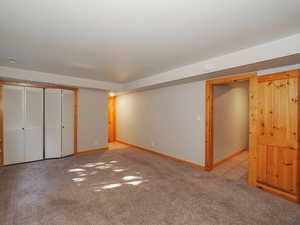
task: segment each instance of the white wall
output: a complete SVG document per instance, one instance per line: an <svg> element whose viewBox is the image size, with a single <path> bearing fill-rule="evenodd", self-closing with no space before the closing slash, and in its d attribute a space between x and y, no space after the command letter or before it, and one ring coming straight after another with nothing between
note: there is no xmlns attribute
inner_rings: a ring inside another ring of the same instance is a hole
<svg viewBox="0 0 300 225"><path fill-rule="evenodd" d="M93 89L86 89L80 88L78 92L78 151L81 152L86 150L90 150L100 148L104 148L108 146L108 119L107 108L108 110L107 101L108 95L106 91L97 90Z"/></svg>
<svg viewBox="0 0 300 225"><path fill-rule="evenodd" d="M218 85L214 86L214 122L213 120L214 128L214 162L219 161L227 157L232 154L244 149L248 149L249 113L249 82L247 81L223 85Z"/></svg>
<svg viewBox="0 0 300 225"><path fill-rule="evenodd" d="M171 156L188 161L204 166L205 164L205 80L182 84L143 91L135 92L117 97L117 139ZM244 138L242 142L237 144L233 151L238 151L244 148ZM241 107L247 112L248 98L246 101L244 92L243 103L245 108ZM284 71L284 67L275 69L278 71L271 70L266 72L275 72ZM246 129L247 125L244 119L240 124ZM246 131L243 131L238 138L246 136ZM223 157L218 157L217 152L215 161ZM298 69L298 64L294 66ZM261 75L267 74L263 72ZM220 148L217 144L216 148Z"/></svg>
<svg viewBox="0 0 300 225"><path fill-rule="evenodd" d="M192 83L168 87L125 95L117 97L117 139L171 156L198 164L204 166L204 107L205 81L201 81Z"/></svg>

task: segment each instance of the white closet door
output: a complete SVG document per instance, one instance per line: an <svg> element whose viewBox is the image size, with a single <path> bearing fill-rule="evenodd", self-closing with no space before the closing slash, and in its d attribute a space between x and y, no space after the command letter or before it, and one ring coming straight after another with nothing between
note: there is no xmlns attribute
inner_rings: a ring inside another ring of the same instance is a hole
<svg viewBox="0 0 300 225"><path fill-rule="evenodd" d="M45 158L57 158L61 157L61 134L62 129L61 120L61 89L45 89Z"/></svg>
<svg viewBox="0 0 300 225"><path fill-rule="evenodd" d="M25 91L24 87L12 86L3 86L3 97L4 103L3 107L4 127L4 164L7 165L16 163L20 163L25 161L25 156L24 145L25 141L24 132L24 110L25 104L24 99Z"/></svg>
<svg viewBox="0 0 300 225"><path fill-rule="evenodd" d="M25 109L26 107L25 116L25 162L39 160L43 159L43 89L41 88L25 87Z"/></svg>
<svg viewBox="0 0 300 225"><path fill-rule="evenodd" d="M70 155L74 153L74 92L69 90L62 90L62 156L65 156Z"/></svg>

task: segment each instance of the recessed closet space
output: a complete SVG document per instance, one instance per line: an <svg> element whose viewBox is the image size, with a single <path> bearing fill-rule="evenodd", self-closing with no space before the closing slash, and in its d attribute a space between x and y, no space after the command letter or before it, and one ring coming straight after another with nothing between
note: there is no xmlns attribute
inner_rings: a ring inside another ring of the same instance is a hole
<svg viewBox="0 0 300 225"><path fill-rule="evenodd" d="M2 84L0 88L1 92L1 120L2 124L1 141L2 148L1 155L3 165L8 165L39 160L54 158L59 158L65 156L72 155L75 151L75 141L74 134L76 111L75 105L76 97L76 89L54 87L50 86L27 84L22 84L14 83L13 85L7 84Z"/></svg>

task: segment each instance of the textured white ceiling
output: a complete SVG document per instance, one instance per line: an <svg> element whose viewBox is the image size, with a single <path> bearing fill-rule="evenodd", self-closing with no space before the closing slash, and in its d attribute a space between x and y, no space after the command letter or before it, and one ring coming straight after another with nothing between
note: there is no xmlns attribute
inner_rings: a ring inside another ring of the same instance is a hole
<svg viewBox="0 0 300 225"><path fill-rule="evenodd" d="M24 1L16 0L1 0L0 5L0 66L6 66L59 74L105 81L126 82L146 77L199 61L222 55L294 34L300 32L300 1L292 0L277 1L271 0L181 0L130 0L126 1L106 0L28 0ZM9 64L9 56L17 59L15 64Z"/></svg>

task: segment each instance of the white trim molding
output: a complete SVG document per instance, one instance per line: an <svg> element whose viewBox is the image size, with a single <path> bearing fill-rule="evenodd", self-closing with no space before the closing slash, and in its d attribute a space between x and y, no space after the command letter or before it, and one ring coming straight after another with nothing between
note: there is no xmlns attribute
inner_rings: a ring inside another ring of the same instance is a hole
<svg viewBox="0 0 300 225"><path fill-rule="evenodd" d="M74 87L91 88L105 90L122 91L122 84L111 82L100 81L80 78L68 76L49 73L40 72L28 70L19 69L7 67L0 67L0 77L3 79L13 79L17 80L34 82L51 84L69 86Z"/></svg>

